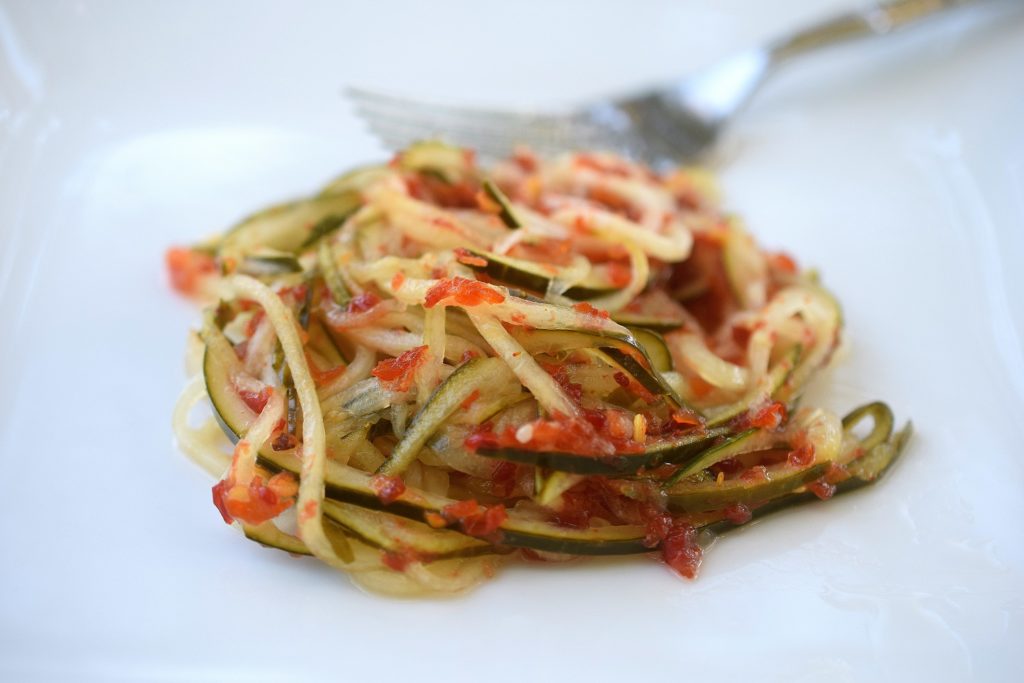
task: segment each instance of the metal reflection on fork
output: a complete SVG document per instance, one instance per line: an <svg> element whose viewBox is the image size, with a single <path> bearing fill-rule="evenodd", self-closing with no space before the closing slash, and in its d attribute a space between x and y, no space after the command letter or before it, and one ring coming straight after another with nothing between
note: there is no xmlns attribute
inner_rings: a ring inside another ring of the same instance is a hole
<svg viewBox="0 0 1024 683"><path fill-rule="evenodd" d="M659 167L692 159L710 147L730 120L734 118L764 82L779 67L791 59L818 49L864 37L884 35L951 9L993 0L895 0L842 14L797 31L767 45L733 55L677 83L643 94L593 102L566 112L521 112L468 108L421 101L352 87L346 92L373 133L390 149L400 149L420 139L437 138L478 150L484 156L501 158L521 144L547 155L575 149L608 149Z"/></svg>

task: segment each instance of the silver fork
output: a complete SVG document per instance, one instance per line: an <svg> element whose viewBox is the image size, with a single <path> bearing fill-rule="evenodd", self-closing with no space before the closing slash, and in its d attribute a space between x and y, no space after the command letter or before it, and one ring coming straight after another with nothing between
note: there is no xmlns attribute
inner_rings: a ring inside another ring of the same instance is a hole
<svg viewBox="0 0 1024 683"><path fill-rule="evenodd" d="M507 156L519 144L546 155L574 149L606 149L659 166L692 159L712 145L726 124L743 108L769 75L793 58L818 49L864 37L884 35L950 9L981 0L893 0L830 18L792 33L765 46L738 53L678 83L638 95L598 101L564 112L522 112L468 108L420 101L359 88L348 88L347 94L372 131L389 149L399 149L419 139L440 138L458 145L474 148L486 157Z"/></svg>

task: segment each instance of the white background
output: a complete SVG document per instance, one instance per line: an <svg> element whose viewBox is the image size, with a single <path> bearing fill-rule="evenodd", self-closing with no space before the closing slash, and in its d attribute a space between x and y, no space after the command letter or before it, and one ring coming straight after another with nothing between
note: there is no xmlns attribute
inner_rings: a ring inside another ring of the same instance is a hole
<svg viewBox="0 0 1024 683"><path fill-rule="evenodd" d="M372 3L0 2L0 467L0 680L560 680L1011 681L1024 665L1024 554L1020 521L1024 516L1024 304L1024 12L987 11L813 60L780 75L732 130L717 159L727 201L767 246L789 249L803 265L817 267L845 304L850 352L813 394L840 412L867 398L884 398L919 434L893 476L871 490L773 519L720 541L707 555L700 578L687 583L645 559L509 568L474 594L457 600L405 602L363 595L340 574L248 544L224 525L210 503L209 482L173 447L168 418L183 381L184 332L198 317L166 284L161 257L167 246L196 240L264 204L313 190L337 171L384 155L353 117L339 92L348 83L459 101L523 106L559 103L673 77L845 4L842 0L675 2L384 2Z"/></svg>

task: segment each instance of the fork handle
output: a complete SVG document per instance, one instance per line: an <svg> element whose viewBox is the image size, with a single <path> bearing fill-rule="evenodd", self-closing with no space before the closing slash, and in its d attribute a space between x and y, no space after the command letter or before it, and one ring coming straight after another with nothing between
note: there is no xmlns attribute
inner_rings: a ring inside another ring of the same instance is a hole
<svg viewBox="0 0 1024 683"><path fill-rule="evenodd" d="M949 9L976 3L981 0L894 0L883 3L876 3L864 8L827 19L783 38L769 47L774 61L782 61L819 48L847 42L858 38L884 35Z"/></svg>

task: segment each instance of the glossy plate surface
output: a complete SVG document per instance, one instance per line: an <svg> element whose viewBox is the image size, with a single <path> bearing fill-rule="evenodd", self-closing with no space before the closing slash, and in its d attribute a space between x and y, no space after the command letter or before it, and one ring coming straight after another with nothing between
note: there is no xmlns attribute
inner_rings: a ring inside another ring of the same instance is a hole
<svg viewBox="0 0 1024 683"><path fill-rule="evenodd" d="M383 156L339 96L346 83L500 106L561 102L671 77L845 4L840 0L605 3L259 3L119 3L84 1L0 4L0 467L0 680L685 680L906 681L1016 680L1024 665L1024 457L1024 95L1024 12L989 10L795 66L770 85L723 142L718 161L727 200L761 241L817 268L845 305L850 348L811 398L842 412L865 399L884 398L918 429L906 458L883 484L845 499L783 515L722 540L708 553L698 581L686 582L644 559L509 568L472 595L457 600L408 602L363 595L340 574L245 543L218 519L205 476L175 451L169 428L171 408L183 384L183 347L197 312L169 291L162 268L163 250L220 229L256 207L314 189L341 169Z"/></svg>

